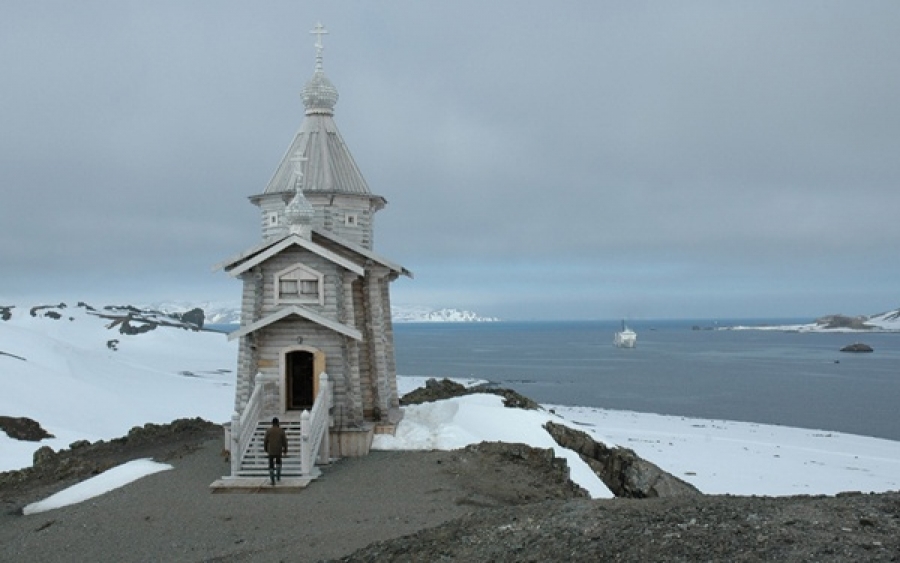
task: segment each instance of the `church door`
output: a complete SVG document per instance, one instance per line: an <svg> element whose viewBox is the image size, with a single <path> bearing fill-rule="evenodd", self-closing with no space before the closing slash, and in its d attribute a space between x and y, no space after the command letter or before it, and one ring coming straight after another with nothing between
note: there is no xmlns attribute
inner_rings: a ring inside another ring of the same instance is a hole
<svg viewBox="0 0 900 563"><path fill-rule="evenodd" d="M294 351L286 354L287 409L297 410L302 409L308 410L312 408L314 400L314 364L314 353L307 351Z"/></svg>

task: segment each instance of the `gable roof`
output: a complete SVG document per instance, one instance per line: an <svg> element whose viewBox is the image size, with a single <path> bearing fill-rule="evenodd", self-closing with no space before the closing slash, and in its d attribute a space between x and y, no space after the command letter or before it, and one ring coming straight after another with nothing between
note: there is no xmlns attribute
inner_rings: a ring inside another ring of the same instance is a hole
<svg viewBox="0 0 900 563"><path fill-rule="evenodd" d="M282 309L240 329L228 334L228 340L230 341L254 332L292 315L296 315L322 326L359 341L363 341L363 335L359 330L353 327L328 318L299 305L292 305Z"/></svg>
<svg viewBox="0 0 900 563"><path fill-rule="evenodd" d="M296 234L289 234L262 243L214 266L213 271L221 269L229 273L232 277L236 277L253 267L276 255L292 245L296 245L312 252L361 276L365 274L364 267L321 246Z"/></svg>
<svg viewBox="0 0 900 563"><path fill-rule="evenodd" d="M330 231L314 228L312 231L314 236L319 236L341 246L367 259L378 263L400 274L413 278L412 272L400 265L362 246L341 237Z"/></svg>

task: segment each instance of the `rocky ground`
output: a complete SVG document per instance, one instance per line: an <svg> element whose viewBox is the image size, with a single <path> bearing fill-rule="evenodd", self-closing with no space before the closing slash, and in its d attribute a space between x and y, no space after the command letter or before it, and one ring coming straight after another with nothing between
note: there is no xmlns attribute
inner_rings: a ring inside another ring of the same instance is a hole
<svg viewBox="0 0 900 563"><path fill-rule="evenodd" d="M564 461L553 457L552 452L517 444L480 444L452 452L376 452L367 458L341 461L324 469L324 476L298 495L294 495L211 495L204 486L228 466L220 456L221 428L202 420L182 420L169 425L146 425L117 440L92 444L83 443L63 452L41 451L34 468L1 474L0 559L41 554L41 560L64 560L74 550L83 555L113 560L226 561L635 561L900 561L900 493L870 494L849 493L833 497L752 497L706 496L679 488L672 496L591 500L568 479ZM174 464L175 472L153 475L94 502L33 517L20 515L22 506L113 465L144 456ZM83 530L92 530L89 542Z"/></svg>
<svg viewBox="0 0 900 563"><path fill-rule="evenodd" d="M531 562L546 561L612 561L635 562L742 561L867 562L900 560L900 494L846 495L831 497L760 498L713 496L642 499L552 501L476 512L428 530L367 547L339 560L346 562L385 561L400 562L459 561Z"/></svg>

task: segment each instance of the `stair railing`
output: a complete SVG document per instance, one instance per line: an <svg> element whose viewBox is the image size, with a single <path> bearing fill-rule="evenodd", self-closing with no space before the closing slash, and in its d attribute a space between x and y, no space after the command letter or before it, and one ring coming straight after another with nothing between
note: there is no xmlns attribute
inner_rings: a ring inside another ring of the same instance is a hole
<svg viewBox="0 0 900 563"><path fill-rule="evenodd" d="M311 413L305 410L301 415L301 471L303 476L310 476L314 467L315 459L319 452L320 447L324 448L320 458L326 460L328 456L328 442L323 440L329 425L329 415L332 404L332 384L329 380L327 374L323 372L319 377L318 395L315 399Z"/></svg>
<svg viewBox="0 0 900 563"><path fill-rule="evenodd" d="M254 387L250 397L241 415L234 413L232 417L231 429L232 447L230 455L231 469L232 476L237 476L249 444L253 436L263 411L267 390L274 382L261 373L258 373L255 379Z"/></svg>

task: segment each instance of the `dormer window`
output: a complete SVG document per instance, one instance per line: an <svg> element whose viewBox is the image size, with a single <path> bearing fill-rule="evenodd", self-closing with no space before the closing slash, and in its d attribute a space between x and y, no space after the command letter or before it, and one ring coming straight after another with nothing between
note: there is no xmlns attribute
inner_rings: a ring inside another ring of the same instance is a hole
<svg viewBox="0 0 900 563"><path fill-rule="evenodd" d="M358 218L357 214L346 214L345 217L345 226L357 226L358 222Z"/></svg>
<svg viewBox="0 0 900 563"><path fill-rule="evenodd" d="M275 274L276 303L311 303L324 304L324 298L322 290L323 275L307 266L297 265Z"/></svg>

